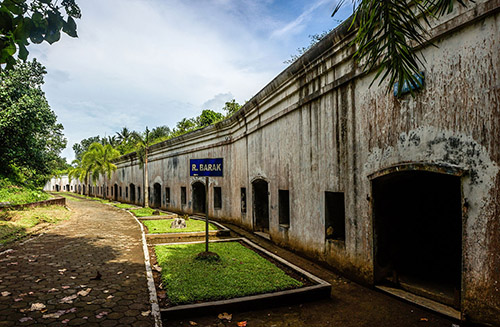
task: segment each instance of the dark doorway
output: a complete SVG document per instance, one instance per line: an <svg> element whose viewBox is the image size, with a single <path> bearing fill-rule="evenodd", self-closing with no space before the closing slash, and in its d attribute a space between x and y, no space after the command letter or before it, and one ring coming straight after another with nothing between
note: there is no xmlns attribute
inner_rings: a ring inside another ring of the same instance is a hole
<svg viewBox="0 0 500 327"><path fill-rule="evenodd" d="M205 213L206 197L205 189L205 185L203 183L199 182L195 182L192 186L193 209L194 214L195 213Z"/></svg>
<svg viewBox="0 0 500 327"><path fill-rule="evenodd" d="M118 186L116 183L114 186L114 200L117 201L118 199Z"/></svg>
<svg viewBox="0 0 500 327"><path fill-rule="evenodd" d="M82 190L83 194L86 194L86 188L84 184L82 187Z"/></svg>
<svg viewBox="0 0 500 327"><path fill-rule="evenodd" d="M60 186L58 185L56 185L56 191L59 192L60 188Z"/></svg>
<svg viewBox="0 0 500 327"><path fill-rule="evenodd" d="M135 203L136 199L135 198L135 186L134 184L130 184L130 201L131 203Z"/></svg>
<svg viewBox="0 0 500 327"><path fill-rule="evenodd" d="M269 200L268 183L265 181L260 179L252 182L253 190L253 204L254 226L254 230L269 233Z"/></svg>
<svg viewBox="0 0 500 327"><path fill-rule="evenodd" d="M161 186L159 183L155 183L153 186L153 202L152 206L156 208L160 208L161 206Z"/></svg>
<svg viewBox="0 0 500 327"><path fill-rule="evenodd" d="M66 184L66 191L70 191L70 185L68 184Z"/></svg>
<svg viewBox="0 0 500 327"><path fill-rule="evenodd" d="M375 243L375 278L378 283L389 282L396 286L443 303L457 307L460 305L462 243L462 202L460 177L425 171L402 171L377 178L372 181Z"/></svg>

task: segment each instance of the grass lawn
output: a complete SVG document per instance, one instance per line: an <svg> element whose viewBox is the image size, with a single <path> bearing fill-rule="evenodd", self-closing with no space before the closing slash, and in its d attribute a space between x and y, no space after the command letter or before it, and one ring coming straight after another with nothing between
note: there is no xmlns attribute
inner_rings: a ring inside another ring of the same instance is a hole
<svg viewBox="0 0 500 327"><path fill-rule="evenodd" d="M196 255L204 250L205 244L184 244L155 246L157 261L162 268L162 281L170 302L174 305L233 298L300 287L302 283L288 276L280 269L253 251L236 242L210 243L210 251L215 252L221 256L220 262L211 262L195 259Z"/></svg>
<svg viewBox="0 0 500 327"><path fill-rule="evenodd" d="M147 208L141 208L137 209L134 209L130 210L135 216L140 217L152 216L153 214L153 212L157 209ZM166 215L166 213L160 212L160 215Z"/></svg>
<svg viewBox="0 0 500 327"><path fill-rule="evenodd" d="M26 235L30 229L42 223L47 223L54 224L60 221L68 219L72 213L60 206L48 206L44 207L31 208L23 210L0 211L0 245L16 240Z"/></svg>
<svg viewBox="0 0 500 327"><path fill-rule="evenodd" d="M148 228L149 233L173 233L196 232L200 232L205 231L205 221L190 219L186 221L186 228L178 229L174 229L170 228L173 219L163 220L146 220L142 221L144 225ZM209 230L216 230L218 229L214 224L209 223Z"/></svg>

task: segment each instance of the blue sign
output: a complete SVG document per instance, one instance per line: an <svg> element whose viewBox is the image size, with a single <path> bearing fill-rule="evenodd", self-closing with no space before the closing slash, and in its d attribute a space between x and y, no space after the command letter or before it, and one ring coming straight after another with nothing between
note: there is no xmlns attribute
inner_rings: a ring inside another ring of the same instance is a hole
<svg viewBox="0 0 500 327"><path fill-rule="evenodd" d="M415 81L405 80L403 83L401 91L401 95L408 93L413 90L419 89L423 88L424 84L424 72L419 72L421 73L415 74L412 76L417 80ZM398 96L398 83L397 81L394 85L394 96Z"/></svg>
<svg viewBox="0 0 500 327"><path fill-rule="evenodd" d="M211 158L209 159L190 159L190 176L216 176L223 177L223 158Z"/></svg>

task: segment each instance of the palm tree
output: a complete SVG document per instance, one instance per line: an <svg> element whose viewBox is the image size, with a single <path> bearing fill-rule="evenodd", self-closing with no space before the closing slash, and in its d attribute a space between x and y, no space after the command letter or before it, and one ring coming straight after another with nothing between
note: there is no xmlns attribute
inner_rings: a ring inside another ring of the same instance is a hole
<svg viewBox="0 0 500 327"><path fill-rule="evenodd" d="M82 180L80 176L85 175L85 170L82 165L81 161L77 159L74 159L71 164L72 166L73 167L69 168L68 177L70 183L72 179L75 178L81 181ZM83 194L83 190L82 189L81 194Z"/></svg>
<svg viewBox="0 0 500 327"><path fill-rule="evenodd" d="M426 27L431 27L429 17L439 17L452 11L454 3L456 2L465 7L467 0L422 0L412 1L390 0L352 0L354 13L351 22L345 22L351 24L349 28L358 27L353 43L357 44L357 49L354 55L357 61L364 61L366 71L378 69L372 83L381 76L380 83L389 76L389 85L391 89L394 82L398 82L398 94L401 94L403 83L407 81L415 86L422 86L419 80L420 72L420 67L425 59L422 55L417 53L418 49L426 44L428 33ZM333 17L347 0L338 0L337 5L332 15Z"/></svg>
<svg viewBox="0 0 500 327"><path fill-rule="evenodd" d="M148 172L148 155L150 139L150 132L147 126L144 134L134 132L131 137L137 139L136 151L140 165L144 167L144 207L149 207L149 194L148 187L149 189Z"/></svg>
<svg viewBox="0 0 500 327"><path fill-rule="evenodd" d="M82 160L85 164L85 166L92 175L92 180L95 186L100 175L104 175L105 181L110 179L113 172L117 169L116 165L112 163L112 160L120 156L120 153L109 144L103 145L99 143L92 143L89 149L84 155ZM106 189L106 182L104 182L103 188Z"/></svg>
<svg viewBox="0 0 500 327"><path fill-rule="evenodd" d="M126 144L131 136L132 134L132 133L127 127L123 127L121 131L120 132L116 132L116 141L120 144Z"/></svg>

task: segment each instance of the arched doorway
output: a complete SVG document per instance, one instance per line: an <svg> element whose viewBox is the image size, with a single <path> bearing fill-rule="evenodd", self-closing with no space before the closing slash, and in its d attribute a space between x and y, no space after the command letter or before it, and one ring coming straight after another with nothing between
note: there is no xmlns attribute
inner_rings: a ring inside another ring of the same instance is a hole
<svg viewBox="0 0 500 327"><path fill-rule="evenodd" d="M202 182L196 182L192 184L193 213L205 213L206 197L205 186Z"/></svg>
<svg viewBox="0 0 500 327"><path fill-rule="evenodd" d="M82 193L85 194L86 194L86 188L84 183L82 186Z"/></svg>
<svg viewBox="0 0 500 327"><path fill-rule="evenodd" d="M152 206L156 208L160 208L161 206L161 185L158 183L154 183L153 188L153 201Z"/></svg>
<svg viewBox="0 0 500 327"><path fill-rule="evenodd" d="M114 184L114 195L113 193L114 197L114 200L117 201L118 199L118 185L116 184Z"/></svg>
<svg viewBox="0 0 500 327"><path fill-rule="evenodd" d="M135 198L135 186L134 184L130 184L129 189L130 187L130 201L131 203L135 203L136 199Z"/></svg>
<svg viewBox="0 0 500 327"><path fill-rule="evenodd" d="M462 205L461 180L459 176L421 170L407 170L388 174L372 180L375 263L375 282L381 284L389 284L452 306L459 308L460 304L462 248Z"/></svg>
<svg viewBox="0 0 500 327"><path fill-rule="evenodd" d="M259 179L252 182L253 192L253 212L254 226L254 230L269 233L269 197L268 184L264 179Z"/></svg>

